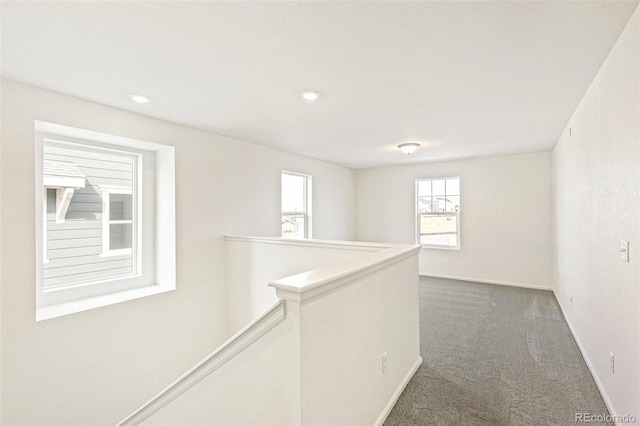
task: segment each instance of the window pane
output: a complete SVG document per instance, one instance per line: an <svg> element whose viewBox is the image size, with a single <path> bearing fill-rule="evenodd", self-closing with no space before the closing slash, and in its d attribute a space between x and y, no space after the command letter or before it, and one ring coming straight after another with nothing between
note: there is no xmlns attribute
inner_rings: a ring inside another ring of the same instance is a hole
<svg viewBox="0 0 640 426"><path fill-rule="evenodd" d="M421 181L418 181L418 195L421 196L430 196L431 194L431 181L429 180L425 180Z"/></svg>
<svg viewBox="0 0 640 426"><path fill-rule="evenodd" d="M459 244L458 224L460 207L460 195L459 178L442 178L417 180L418 234L418 240L420 244L431 246L451 247L458 248Z"/></svg>
<svg viewBox="0 0 640 426"><path fill-rule="evenodd" d="M447 196L446 200L446 212L459 212L460 210L460 197L458 196Z"/></svg>
<svg viewBox="0 0 640 426"><path fill-rule="evenodd" d="M111 193L109 196L109 221L124 220L133 220L132 205L132 194L120 194Z"/></svg>
<svg viewBox="0 0 640 426"><path fill-rule="evenodd" d="M445 215L438 215L420 214L420 243L430 245L453 246L457 246L457 214Z"/></svg>
<svg viewBox="0 0 640 426"><path fill-rule="evenodd" d="M432 187L433 195L436 196L444 196L445 194L445 181L443 180L433 180L432 183Z"/></svg>
<svg viewBox="0 0 640 426"><path fill-rule="evenodd" d="M133 253L108 253L113 250L133 248L136 237L132 234L139 224L134 224L134 203L137 198L135 182L140 178L137 168L138 154L122 151L117 147L107 150L98 147L49 139L45 137L43 143L42 183L47 192L47 231L44 235L48 262L43 265L42 288L62 288L80 282L91 284L100 282L111 277L130 274L137 263ZM60 212L56 212L56 196L65 194L65 202L60 205ZM112 259L104 259L109 255L117 255Z"/></svg>
<svg viewBox="0 0 640 426"><path fill-rule="evenodd" d="M418 199L418 210L421 212L431 212L432 210L432 201L431 197L419 196Z"/></svg>
<svg viewBox="0 0 640 426"><path fill-rule="evenodd" d="M460 195L459 182L459 178L454 178L456 179L447 179L446 182L446 195Z"/></svg>
<svg viewBox="0 0 640 426"><path fill-rule="evenodd" d="M282 212L305 212L305 195L306 177L302 176L283 173L282 176Z"/></svg>
<svg viewBox="0 0 640 426"><path fill-rule="evenodd" d="M55 213L56 211L56 189L48 188L46 188L47 194L47 213Z"/></svg>
<svg viewBox="0 0 640 426"><path fill-rule="evenodd" d="M109 224L110 230L110 250L114 250L132 248L132 224Z"/></svg>
<svg viewBox="0 0 640 426"><path fill-rule="evenodd" d="M445 212L447 208L447 204L451 204L450 203L445 197L441 196L442 197L433 197L432 204L432 212L436 213Z"/></svg>
<svg viewBox="0 0 640 426"><path fill-rule="evenodd" d="M292 214L290 215L282 215L282 236L292 238L305 238L305 214Z"/></svg>

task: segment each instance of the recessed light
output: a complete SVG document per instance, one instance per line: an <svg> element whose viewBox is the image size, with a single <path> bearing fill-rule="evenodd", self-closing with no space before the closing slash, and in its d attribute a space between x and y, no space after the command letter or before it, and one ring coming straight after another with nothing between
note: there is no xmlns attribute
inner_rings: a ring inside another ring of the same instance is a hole
<svg viewBox="0 0 640 426"><path fill-rule="evenodd" d="M304 91L300 93L300 96L304 99L308 101L315 101L320 95L320 93L316 91L310 90L308 91Z"/></svg>
<svg viewBox="0 0 640 426"><path fill-rule="evenodd" d="M132 100L138 103L148 103L150 100L151 99L147 96L142 94L134 93L129 95Z"/></svg>
<svg viewBox="0 0 640 426"><path fill-rule="evenodd" d="M417 143L406 143L398 145L398 147L403 153L407 154L411 154L417 150L417 149L420 145Z"/></svg>

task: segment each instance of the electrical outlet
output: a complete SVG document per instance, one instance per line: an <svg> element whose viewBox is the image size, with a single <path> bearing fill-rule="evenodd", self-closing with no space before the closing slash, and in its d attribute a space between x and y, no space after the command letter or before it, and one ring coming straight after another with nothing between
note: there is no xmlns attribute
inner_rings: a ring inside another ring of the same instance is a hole
<svg viewBox="0 0 640 426"><path fill-rule="evenodd" d="M382 374L385 374L387 371L387 352L386 352L382 354Z"/></svg>
<svg viewBox="0 0 640 426"><path fill-rule="evenodd" d="M573 306L573 295L571 295L569 299L571 306Z"/></svg>
<svg viewBox="0 0 640 426"><path fill-rule="evenodd" d="M614 358L614 354L611 352L609 352L609 360L611 373L614 374L615 370Z"/></svg>

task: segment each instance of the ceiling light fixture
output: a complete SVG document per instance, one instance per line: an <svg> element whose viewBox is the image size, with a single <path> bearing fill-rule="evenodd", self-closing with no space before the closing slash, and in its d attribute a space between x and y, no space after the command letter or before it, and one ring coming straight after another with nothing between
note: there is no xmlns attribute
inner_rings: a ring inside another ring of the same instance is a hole
<svg viewBox="0 0 640 426"><path fill-rule="evenodd" d="M150 100L151 99L147 96L142 94L136 93L134 93L129 95L132 100L138 103L148 103Z"/></svg>
<svg viewBox="0 0 640 426"><path fill-rule="evenodd" d="M320 95L320 93L316 91L310 90L308 91L304 91L300 93L300 96L304 99L308 101L315 101Z"/></svg>
<svg viewBox="0 0 640 426"><path fill-rule="evenodd" d="M406 143L398 145L398 147L403 153L407 154L411 154L417 150L417 149L420 145L417 143Z"/></svg>

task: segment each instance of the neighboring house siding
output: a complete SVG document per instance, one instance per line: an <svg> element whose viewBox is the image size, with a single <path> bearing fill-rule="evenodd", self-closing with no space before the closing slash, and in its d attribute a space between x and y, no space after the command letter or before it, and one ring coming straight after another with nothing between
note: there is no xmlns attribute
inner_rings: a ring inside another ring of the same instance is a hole
<svg viewBox="0 0 640 426"><path fill-rule="evenodd" d="M86 175L85 188L76 189L70 203L63 223L56 223L55 202L56 189L47 189L47 257L49 261L43 268L44 287L54 287L60 285L95 280L111 276L132 273L132 254L102 256L102 193L100 186L115 186L132 189L133 181L133 158L123 156L100 153L97 159L96 154L80 150L44 145L44 159L59 162L73 163Z"/></svg>

